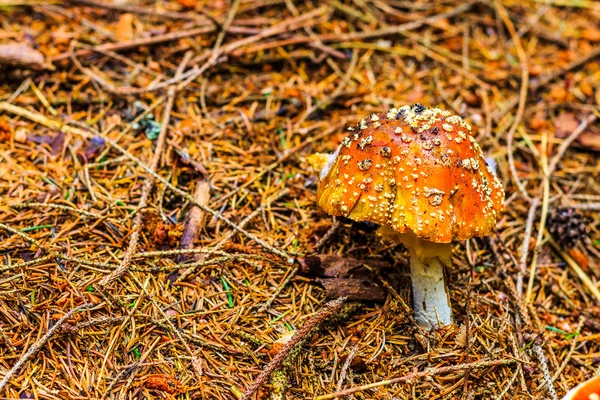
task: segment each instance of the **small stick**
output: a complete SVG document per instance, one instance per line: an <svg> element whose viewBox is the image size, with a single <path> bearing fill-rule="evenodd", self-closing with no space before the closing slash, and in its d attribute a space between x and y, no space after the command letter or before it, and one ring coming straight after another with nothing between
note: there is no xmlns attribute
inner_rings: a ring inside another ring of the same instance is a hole
<svg viewBox="0 0 600 400"><path fill-rule="evenodd" d="M519 366L515 371L515 372L511 378L508 382L503 390L494 400L502 400L502 399L506 393L508 393L521 372L521 367Z"/></svg>
<svg viewBox="0 0 600 400"><path fill-rule="evenodd" d="M322 309L297 332L290 341L286 343L267 365L263 371L254 381L250 387L249 386L240 400L250 400L251 397L268 378L273 371L280 366L291 350L303 339L311 332L313 328L319 325L340 310L346 299L344 296L325 304Z"/></svg>
<svg viewBox="0 0 600 400"><path fill-rule="evenodd" d="M404 382L412 381L417 379L430 377L445 373L461 371L466 371L477 368L484 368L500 366L513 364L518 361L514 359L503 359L501 360L497 360L481 361L437 368L429 368L420 372L416 372L403 376L377 382L357 387L347 389L334 393L315 397L314 400L328 400L350 395L354 393L387 385Z"/></svg>
<svg viewBox="0 0 600 400"><path fill-rule="evenodd" d="M212 52L214 56L218 57L220 48L227 33L227 30L231 25L237 13L241 0L234 0L232 5L229 6L229 10L230 10L228 14L225 22L220 30L214 45Z"/></svg>
<svg viewBox="0 0 600 400"><path fill-rule="evenodd" d="M434 15L418 20L395 26L384 27L380 29L346 33L344 34L327 34L319 35L314 38L306 37L306 41L310 42L317 39L323 42L335 42L339 43L351 41L363 41L384 36L392 36L407 31L416 29L422 26L439 20L448 19L467 11L475 4L480 2L478 0L471 3L465 3L447 12Z"/></svg>
<svg viewBox="0 0 600 400"><path fill-rule="evenodd" d="M558 400L557 394L553 385L553 381L548 368L547 358L546 358L540 345L536 344L532 347L540 363L544 379L544 384L543 382L540 388L541 390L545 384L547 386L547 390L549 395L552 400Z"/></svg>
<svg viewBox="0 0 600 400"><path fill-rule="evenodd" d="M408 306L404 300L390 283L385 280L378 270L373 268L367 264L363 264L364 267L375 275L386 289L388 290L400 305L408 317L411 318L413 314L413 310Z"/></svg>
<svg viewBox="0 0 600 400"><path fill-rule="evenodd" d="M334 57L342 59L346 59L347 58L345 54L341 52L323 44L317 37L313 30L309 27L305 27L303 30L311 37L315 39L314 42L309 44L309 46L316 48ZM294 17L298 17L300 13L291 0L284 0L286 6L290 11Z"/></svg>
<svg viewBox="0 0 600 400"><path fill-rule="evenodd" d="M36 342L30 347L27 351L17 362L10 371L9 370L0 382L0 390L1 392L12 376L16 374L27 360L39 351L44 344L53 336L57 329L63 325L67 319L69 319L72 315L81 310L92 306L92 304L86 303L71 310L61 318Z"/></svg>
<svg viewBox="0 0 600 400"><path fill-rule="evenodd" d="M338 391L338 392L342 390L343 383L345 379L348 370L353 359L357 353L359 348L358 343L356 343L350 352L345 361L340 372L340 375L336 390Z"/></svg>
<svg viewBox="0 0 600 400"><path fill-rule="evenodd" d="M117 87L107 82L92 71L84 67L80 67L81 71L92 78L110 92L119 95L136 95L148 92L161 90L171 86L177 84L175 91L179 91L200 77L206 70L224 60L226 55L231 53L238 48L251 43L262 40L262 39L296 29L306 25L315 23L314 18L322 18L327 11L327 7L320 7L291 20L284 21L270 28L263 30L256 34L222 46L216 46L212 51L203 54L197 57L192 61L195 63L201 61L206 60L200 67L196 66L178 76L161 83L153 83L144 88L121 87ZM73 62L77 62L75 58L71 57ZM215 30L211 26L208 31ZM78 52L68 54L79 55Z"/></svg>
<svg viewBox="0 0 600 400"><path fill-rule="evenodd" d="M83 216L90 217L97 219L103 218L103 216L81 209L59 204L51 203L46 203L29 202L25 203L20 203L12 204L11 207L16 209L35 208L52 208L60 210L72 212Z"/></svg>
<svg viewBox="0 0 600 400"><path fill-rule="evenodd" d="M184 250L192 248L194 241L197 237L203 221L204 211L194 204L189 211L180 243L179 249ZM210 197L210 184L205 181L197 180L194 193L194 197L199 204L209 205L208 204ZM176 270L168 276L169 282L175 282L179 275L179 270ZM185 255L181 254L177 257L177 262L180 263L185 262L187 258Z"/></svg>
<svg viewBox="0 0 600 400"><path fill-rule="evenodd" d="M215 28L211 26L206 26L184 31L173 32L166 34L119 42L96 46L95 48L74 51L70 51L56 55L49 60L53 63L59 61L71 59L73 57L79 57L91 55L97 49L101 51L117 51L126 50L143 46L153 45L178 40L184 38L203 35L211 32L215 30Z"/></svg>
<svg viewBox="0 0 600 400"><path fill-rule="evenodd" d="M523 289L524 277L527 272L527 261L529 250L529 245L535 216L539 201L536 196L532 201L528 214L521 250L521 256L518 265L518 269L516 283L516 294L515 299L517 306L519 312L515 314L515 322L519 344L522 347L523 343L522 324L528 322L526 311L523 307Z"/></svg>
<svg viewBox="0 0 600 400"><path fill-rule="evenodd" d="M194 204L189 211L181 239L179 249L188 249L192 248L193 241L197 238L199 229L203 220L204 211ZM194 197L198 204L208 205L210 197L210 186L208 182L204 181L196 181L196 185L194 193ZM178 262L183 262L186 257L178 256Z"/></svg>
<svg viewBox="0 0 600 400"><path fill-rule="evenodd" d="M358 50L354 48L352 55L351 61L346 73L344 75L333 92L331 94L320 100L313 106L307 109L303 116L294 124L298 127L314 112L325 107L339 96L343 91L355 72L358 60Z"/></svg>
<svg viewBox="0 0 600 400"><path fill-rule="evenodd" d="M154 295L149 292L145 283L143 284L134 276L132 276L133 279L138 285L142 291L150 300L154 306L157 311L161 314L166 323L170 327L170 331L176 335L179 340L183 345L190 356L194 370L196 373L198 379L200 379L203 374L202 370L199 368L199 364L194 361L196 356L194 352L188 343L183 336L179 329L175 327L171 319L167 314L165 310L159 305Z"/></svg>

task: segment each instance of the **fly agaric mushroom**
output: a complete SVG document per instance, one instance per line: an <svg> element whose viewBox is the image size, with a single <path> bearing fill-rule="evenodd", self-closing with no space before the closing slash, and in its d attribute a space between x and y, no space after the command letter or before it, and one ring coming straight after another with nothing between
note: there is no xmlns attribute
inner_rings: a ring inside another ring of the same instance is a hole
<svg viewBox="0 0 600 400"><path fill-rule="evenodd" d="M600 376L596 376L578 385L569 391L562 400L600 400Z"/></svg>
<svg viewBox="0 0 600 400"><path fill-rule="evenodd" d="M501 184L485 161L479 145L470 134L470 126L459 117L447 111L416 104L369 116L355 127L349 128L350 134L332 155L316 154L308 159L315 169L320 170L320 181L317 192L317 203L327 213L334 216L343 216L356 221L369 221L380 225L379 233L383 236L403 243L410 253L415 319L420 326L427 328L450 324L452 320L448 291L444 276L444 268L451 265L451 241L486 235L495 227L497 216L503 207L504 193Z"/></svg>

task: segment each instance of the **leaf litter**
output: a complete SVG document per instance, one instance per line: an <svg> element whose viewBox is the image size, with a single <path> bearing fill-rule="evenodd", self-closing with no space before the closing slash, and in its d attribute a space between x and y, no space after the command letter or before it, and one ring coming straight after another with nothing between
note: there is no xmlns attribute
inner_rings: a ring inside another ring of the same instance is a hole
<svg viewBox="0 0 600 400"><path fill-rule="evenodd" d="M594 290L600 277L600 161L598 142L600 10L594 2L518 2L334 1L330 2L254 1L104 2L81 0L70 3L19 0L0 3L3 24L0 31L0 271L0 393L6 398L115 398L144 397L216 399L257 398L329 398L353 394L355 398L555 398L598 372L600 352L600 300ZM406 311L411 298L406 256L400 247L345 221L333 221L315 206L316 177L305 158L316 152L334 152L348 128L370 114L417 102L446 109L466 117L486 155L494 158L507 193L506 207L495 236L454 244L455 266L449 273L456 324L431 333L417 329ZM583 217L589 230L569 249L539 223L563 207ZM358 290L355 298L333 300L351 278L377 287L377 297ZM310 257L329 260L322 268L305 268ZM317 280L339 279L328 287Z"/></svg>

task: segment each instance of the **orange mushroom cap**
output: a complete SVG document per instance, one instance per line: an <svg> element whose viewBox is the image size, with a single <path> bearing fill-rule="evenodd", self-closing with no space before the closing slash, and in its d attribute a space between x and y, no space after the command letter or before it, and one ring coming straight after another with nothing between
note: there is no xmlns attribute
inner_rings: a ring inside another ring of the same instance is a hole
<svg viewBox="0 0 600 400"><path fill-rule="evenodd" d="M330 215L346 217L358 221L367 221L379 224L400 233L412 230L417 236L434 242L443 243L486 235L493 229L504 202L504 192L501 184L485 161L480 147L472 136L470 126L459 117L447 111L415 104L368 117L350 130L350 135L344 139L329 169L320 181L317 192L317 204Z"/></svg>
<svg viewBox="0 0 600 400"><path fill-rule="evenodd" d="M568 392L562 400L600 400L600 376L596 376L580 384Z"/></svg>

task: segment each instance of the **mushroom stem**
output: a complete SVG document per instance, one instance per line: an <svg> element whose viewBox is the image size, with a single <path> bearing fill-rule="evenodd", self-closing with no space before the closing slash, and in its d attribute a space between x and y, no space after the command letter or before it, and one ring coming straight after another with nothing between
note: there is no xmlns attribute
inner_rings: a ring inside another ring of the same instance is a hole
<svg viewBox="0 0 600 400"><path fill-rule="evenodd" d="M417 324L422 327L428 329L432 327L436 328L440 325L447 325L452 323L452 316L449 293L445 279L444 268L451 266L452 248L450 243L434 243L421 239L417 239L417 248L410 248L411 273L413 297L414 317Z"/></svg>
<svg viewBox="0 0 600 400"><path fill-rule="evenodd" d="M449 293L445 278L445 267L450 267L452 262L452 247L450 243L435 243L418 237L412 232L391 234L409 250L410 257L414 315L415 321L420 327L428 329L437 328L441 325L447 325L452 323L452 316Z"/></svg>

